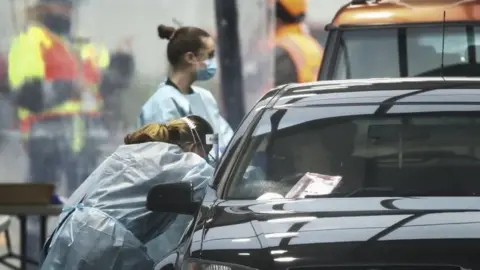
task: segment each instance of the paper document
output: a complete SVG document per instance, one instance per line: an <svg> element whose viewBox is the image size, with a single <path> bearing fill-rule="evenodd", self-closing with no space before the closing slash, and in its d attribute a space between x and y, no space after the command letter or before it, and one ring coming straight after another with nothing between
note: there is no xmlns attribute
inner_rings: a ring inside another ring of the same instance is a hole
<svg viewBox="0 0 480 270"><path fill-rule="evenodd" d="M337 185L341 182L342 176L333 176L325 175L314 173L306 173L293 187L284 197L290 199L300 198L304 198L308 195L327 195L331 193Z"/></svg>

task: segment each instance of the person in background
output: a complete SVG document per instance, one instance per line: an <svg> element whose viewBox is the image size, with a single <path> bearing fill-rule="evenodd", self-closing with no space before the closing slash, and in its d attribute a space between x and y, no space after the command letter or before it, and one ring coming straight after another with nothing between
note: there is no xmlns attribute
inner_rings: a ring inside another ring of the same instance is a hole
<svg viewBox="0 0 480 270"><path fill-rule="evenodd" d="M9 50L8 61L8 74L11 91L11 97L18 108L19 128L26 146L29 162L30 177L29 181L37 183L56 183L58 192L62 193L60 182L62 174L66 176L66 187L62 195L68 196L78 185L79 179L77 159L85 144L85 127L81 114L88 113L98 113L94 96L85 85L87 78L83 77L82 63L70 42L73 0L38 0L38 2L27 9L27 14L31 24L22 32L12 40ZM37 233L38 222L36 216L28 219L27 255L33 259L39 259L39 237Z"/></svg>
<svg viewBox="0 0 480 270"><path fill-rule="evenodd" d="M86 101L91 104L83 110L81 115L85 131L84 134L84 145L77 157L78 174L77 178L78 182L74 186L74 188L78 187L90 174L95 169L98 164L98 157L101 156L101 145L106 143L108 136L107 131L102 120L104 99L100 89L102 79L103 81L104 70L109 67L110 59L108 50L103 46L93 43L86 35L78 34L73 39L73 44L78 57L82 63L81 70L84 81L84 85L92 95L87 97Z"/></svg>
<svg viewBox="0 0 480 270"><path fill-rule="evenodd" d="M6 137L4 132L11 130L14 126L14 117L12 117L12 104L8 98L9 92L10 94L10 89L8 81L8 69L7 60L4 54L0 53L0 148L5 141Z"/></svg>
<svg viewBox="0 0 480 270"><path fill-rule="evenodd" d="M8 80L8 66L7 62L8 62L7 58L4 54L0 54L0 94L6 94L10 93L10 88Z"/></svg>
<svg viewBox="0 0 480 270"><path fill-rule="evenodd" d="M122 127L123 121L122 100L121 102L123 92L130 87L135 75L135 59L132 50L132 38L126 38L120 46L110 53L108 69L104 70L104 74L100 90L104 99L103 116L103 121L110 133L118 132Z"/></svg>
<svg viewBox="0 0 480 270"><path fill-rule="evenodd" d="M233 135L233 131L227 122L220 114L219 109L214 97L210 91L193 85L194 81L205 80L209 80L216 74L217 68L215 57L215 42L208 32L202 29L195 27L182 27L177 29L163 25L158 26L158 34L160 38L169 40L167 47L167 57L171 67L168 77L159 87L157 91L148 99L141 109L138 123L141 125L154 122L165 123L173 119L193 114L201 116L209 122L218 136L218 145L221 152L226 147Z"/></svg>
<svg viewBox="0 0 480 270"><path fill-rule="evenodd" d="M323 49L315 38L309 34L304 23L307 7L307 0L276 0L276 35L275 58L275 86L291 83L299 83L317 81L318 74L321 64L323 56Z"/></svg>
<svg viewBox="0 0 480 270"><path fill-rule="evenodd" d="M192 115L187 117L174 120L164 124L150 123L133 132L125 137L125 145L121 146L97 168L67 201L65 210L61 215L56 229L46 244L46 255L41 270L62 270L66 269L87 270L97 270L114 269L118 270L145 269L154 269L155 264L175 248L193 217L168 213L155 213L146 209L146 196L151 188L158 184L183 181L192 183L196 201L203 198L207 182L213 175L214 169L204 159L213 146L207 144L206 136L213 134L213 129L207 121L199 116Z"/></svg>

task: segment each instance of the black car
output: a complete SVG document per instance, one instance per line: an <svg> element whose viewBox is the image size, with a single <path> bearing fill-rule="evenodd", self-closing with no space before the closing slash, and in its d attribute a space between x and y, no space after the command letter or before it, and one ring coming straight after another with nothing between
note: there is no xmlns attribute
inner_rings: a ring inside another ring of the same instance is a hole
<svg viewBox="0 0 480 270"><path fill-rule="evenodd" d="M184 182L157 186L148 194L147 207L153 211L170 212L195 217L183 236L177 248L159 264L158 269L198 269L227 270L256 269L367 270L480 269L480 190L480 80L456 78L413 78L409 79L379 79L323 82L282 86L273 90L260 100L240 126L219 165L202 202L193 201L191 187Z"/></svg>

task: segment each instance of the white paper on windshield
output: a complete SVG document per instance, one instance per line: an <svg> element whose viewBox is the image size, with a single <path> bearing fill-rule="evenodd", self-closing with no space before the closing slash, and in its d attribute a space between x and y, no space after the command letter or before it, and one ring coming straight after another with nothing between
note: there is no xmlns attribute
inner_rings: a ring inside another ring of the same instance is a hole
<svg viewBox="0 0 480 270"><path fill-rule="evenodd" d="M341 182L342 178L341 176L332 176L314 173L306 173L293 187L286 195L285 198L291 199L300 198L304 198L308 195L327 195L331 193L334 189Z"/></svg>

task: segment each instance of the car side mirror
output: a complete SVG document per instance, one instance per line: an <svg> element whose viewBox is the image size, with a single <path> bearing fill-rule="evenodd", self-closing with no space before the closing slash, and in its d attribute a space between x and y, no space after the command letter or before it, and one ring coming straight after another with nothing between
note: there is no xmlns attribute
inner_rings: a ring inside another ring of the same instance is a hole
<svg viewBox="0 0 480 270"><path fill-rule="evenodd" d="M187 182L160 184L155 186L148 192L146 206L148 210L155 212L160 212L181 214L194 215L198 212L201 203L197 201L194 201L193 197L194 191L191 183Z"/></svg>

